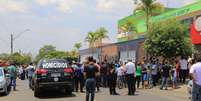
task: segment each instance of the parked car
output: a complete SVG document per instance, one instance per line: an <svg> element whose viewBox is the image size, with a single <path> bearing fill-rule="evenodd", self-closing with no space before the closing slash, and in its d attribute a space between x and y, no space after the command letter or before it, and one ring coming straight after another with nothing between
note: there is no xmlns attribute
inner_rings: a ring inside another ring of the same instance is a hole
<svg viewBox="0 0 201 101"><path fill-rule="evenodd" d="M33 76L32 85L32 87L34 91L34 95L35 97L39 97L41 96L41 92L47 90L51 89L66 90L64 91L68 94L72 94L74 85L73 80L73 69L68 67L68 62L66 60L60 59L50 59L48 60L41 60L38 64L36 68L35 72Z"/></svg>
<svg viewBox="0 0 201 101"><path fill-rule="evenodd" d="M0 93L5 94L3 95L7 95L9 91L9 90L11 87L11 82L10 75L6 73L4 69L0 67Z"/></svg>

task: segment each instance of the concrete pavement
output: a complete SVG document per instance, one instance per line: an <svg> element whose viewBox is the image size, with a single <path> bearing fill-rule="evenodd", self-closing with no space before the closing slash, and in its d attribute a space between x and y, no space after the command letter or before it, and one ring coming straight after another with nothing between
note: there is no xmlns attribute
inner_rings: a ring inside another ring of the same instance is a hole
<svg viewBox="0 0 201 101"><path fill-rule="evenodd" d="M127 89L117 90L117 92L121 95L113 96L109 95L109 90L105 88L101 88L101 91L97 93L96 94L95 101L188 101L187 97L186 88L187 87L183 86L181 88L174 90L171 89L166 91L164 89L163 91L159 90L159 87L158 87L151 89L140 89L137 91L135 96L128 96L127 93ZM2 96L0 97L0 101L85 101L85 94L83 93L75 93L71 96L68 96L57 91L49 91L44 93L43 97L39 98L35 98L33 95L33 91L29 89L28 88L28 81L24 81L18 80L17 83L17 91L11 91L11 93L7 96Z"/></svg>

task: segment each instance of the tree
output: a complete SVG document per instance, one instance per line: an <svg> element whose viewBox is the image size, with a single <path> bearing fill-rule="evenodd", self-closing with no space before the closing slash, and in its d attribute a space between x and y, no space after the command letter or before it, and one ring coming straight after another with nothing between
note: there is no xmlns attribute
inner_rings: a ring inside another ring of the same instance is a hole
<svg viewBox="0 0 201 101"><path fill-rule="evenodd" d="M30 64L28 63L32 62L32 58L30 54L21 54L17 52L16 53L10 54L6 54L4 53L0 55L0 59L2 59L2 60L11 62L17 65Z"/></svg>
<svg viewBox="0 0 201 101"><path fill-rule="evenodd" d="M93 49L92 50L92 55L94 53L94 49L96 44L97 39L98 41L97 33L93 32L89 31L91 32L88 32L87 37L85 39L89 44L89 48Z"/></svg>
<svg viewBox="0 0 201 101"><path fill-rule="evenodd" d="M43 46L41 49L40 47L39 53L36 57L35 60L36 64L39 60L44 59L65 59L69 61L76 60L77 58L77 54L76 50L68 51L70 52L66 51L68 52L56 50L56 47L51 45L47 45Z"/></svg>
<svg viewBox="0 0 201 101"><path fill-rule="evenodd" d="M101 48L100 49L101 54L102 53L102 49L103 39L108 38L109 38L107 34L108 34L108 31L103 27L99 27L101 28L97 29L95 33L96 33L97 41L97 47ZM100 62L102 59L102 55L100 55Z"/></svg>
<svg viewBox="0 0 201 101"><path fill-rule="evenodd" d="M95 33L96 33L97 40L100 46L102 45L102 41L104 38L108 38L108 34L107 36L108 32L104 27L99 27L101 28L97 29Z"/></svg>
<svg viewBox="0 0 201 101"><path fill-rule="evenodd" d="M62 59L66 57L66 53L62 51L51 51L45 55L44 58L47 59L54 59L52 58L57 59Z"/></svg>
<svg viewBox="0 0 201 101"><path fill-rule="evenodd" d="M46 56L48 53L56 51L56 47L51 45L44 45L41 49L40 47L39 53L36 57L35 61L37 62Z"/></svg>
<svg viewBox="0 0 201 101"><path fill-rule="evenodd" d="M130 36L132 40L134 36L132 35L137 34L137 30L136 26L135 26L133 21L132 20L128 20L124 26L122 28L123 32L128 34L128 40L129 40Z"/></svg>
<svg viewBox="0 0 201 101"><path fill-rule="evenodd" d="M79 50L82 46L81 42L77 43L75 43L74 48L76 48L79 52Z"/></svg>
<svg viewBox="0 0 201 101"><path fill-rule="evenodd" d="M195 46L194 44L193 50L194 48L193 53L194 51L193 55L194 53L194 58L197 59L197 58L201 58L201 44L196 44Z"/></svg>
<svg viewBox="0 0 201 101"><path fill-rule="evenodd" d="M191 45L190 40L188 34L187 27L184 25L183 25L176 21L176 19L170 19L165 21L153 23L152 26L152 27L146 37L148 38L145 41L145 48L149 55L157 57L161 56L165 59L170 59L174 57L181 56L190 56L192 52L191 51Z"/></svg>
<svg viewBox="0 0 201 101"><path fill-rule="evenodd" d="M137 28L133 25L133 21L129 20L130 21L127 21L124 27L124 31L123 29L124 33L129 32L135 32L136 33L137 32Z"/></svg>
<svg viewBox="0 0 201 101"><path fill-rule="evenodd" d="M140 0L141 2L137 7L135 11L139 11L137 10L145 12L146 18L147 33L148 31L149 33L150 26L149 25L150 21L150 17L154 14L160 13L164 10L164 6L160 3L156 2L156 0Z"/></svg>

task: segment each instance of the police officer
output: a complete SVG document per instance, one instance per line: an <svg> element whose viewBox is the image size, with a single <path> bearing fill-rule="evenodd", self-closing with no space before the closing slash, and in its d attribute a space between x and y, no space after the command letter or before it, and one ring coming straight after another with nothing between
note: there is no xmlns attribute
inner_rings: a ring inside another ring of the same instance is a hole
<svg viewBox="0 0 201 101"><path fill-rule="evenodd" d="M116 85L117 75L113 64L110 64L110 68L108 70L108 80L109 90L111 95L118 95L116 92Z"/></svg>

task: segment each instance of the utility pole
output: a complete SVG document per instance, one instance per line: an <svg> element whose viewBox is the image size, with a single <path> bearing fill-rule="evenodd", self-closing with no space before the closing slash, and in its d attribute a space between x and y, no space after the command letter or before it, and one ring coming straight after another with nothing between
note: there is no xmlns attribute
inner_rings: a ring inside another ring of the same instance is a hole
<svg viewBox="0 0 201 101"><path fill-rule="evenodd" d="M11 33L11 44L10 42L11 46L10 44L11 48L11 54L15 53L14 52L14 40L18 38L23 34L28 31L30 31L30 29L27 29L19 33L14 37L13 33L12 35Z"/></svg>
<svg viewBox="0 0 201 101"><path fill-rule="evenodd" d="M13 34L11 34L11 54L13 54Z"/></svg>

